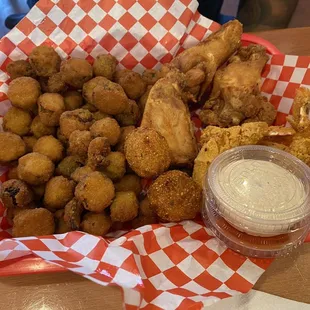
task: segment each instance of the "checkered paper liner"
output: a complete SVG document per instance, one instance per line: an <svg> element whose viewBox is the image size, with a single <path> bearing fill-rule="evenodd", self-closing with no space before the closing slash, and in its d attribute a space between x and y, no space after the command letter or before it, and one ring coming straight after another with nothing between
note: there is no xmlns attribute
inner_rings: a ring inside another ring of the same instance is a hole
<svg viewBox="0 0 310 310"><path fill-rule="evenodd" d="M129 310L139 307L143 309L197 309L224 298L249 291L272 260L247 258L228 250L201 222L187 221L177 224L173 223L150 225L134 230L118 238L109 240L79 232L75 232L59 235L10 239L10 231L3 207L0 203L0 237L4 238L0 243L0 261L13 259L33 254L51 263L59 265L102 285L116 284L124 289L124 304ZM33 47L43 44L52 45L63 58L72 57L86 58L91 62L99 53L110 53L117 57L120 66L141 72L144 68L159 68L162 63L168 62L180 51L196 44L211 33L219 28L219 25L201 16L197 11L198 3L194 0L137 0L41 0L19 24L6 36L0 42L0 115L4 115L10 105L6 95L9 78L4 69L11 60L26 59ZM275 55L270 58L263 73L262 90L279 111L275 124L285 124L285 116L290 112L295 90L298 86L310 86L310 57ZM193 119L196 128L201 128L201 124L194 112ZM0 168L0 181L5 181L5 168Z"/></svg>

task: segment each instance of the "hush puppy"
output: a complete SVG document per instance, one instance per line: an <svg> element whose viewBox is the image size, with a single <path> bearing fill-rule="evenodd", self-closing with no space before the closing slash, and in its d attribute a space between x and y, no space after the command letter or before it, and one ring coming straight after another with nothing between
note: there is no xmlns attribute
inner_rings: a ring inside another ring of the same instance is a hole
<svg viewBox="0 0 310 310"><path fill-rule="evenodd" d="M59 209L64 208L69 201L74 197L75 182L68 179L62 176L55 176L48 181L46 185L44 196L44 205L49 208L55 209Z"/></svg>
<svg viewBox="0 0 310 310"><path fill-rule="evenodd" d="M93 64L94 75L97 76L102 76L110 80L112 80L114 74L116 70L117 62L116 58L114 56L105 54L102 54L97 56Z"/></svg>
<svg viewBox="0 0 310 310"><path fill-rule="evenodd" d="M148 197L150 204L154 211L161 220L172 222L176 222L190 219L194 219L201 208L202 202L202 192L200 188L186 173L176 170L171 170L161 175L153 182L148 191L147 197Z"/></svg>
<svg viewBox="0 0 310 310"><path fill-rule="evenodd" d="M71 174L71 178L76 182L78 183L79 182L87 175L94 171L90 166L83 166L78 168Z"/></svg>
<svg viewBox="0 0 310 310"><path fill-rule="evenodd" d="M84 130L83 131L79 130L74 130L71 134L69 138L69 144L68 153L72 155L76 155L81 157L84 161L87 157L88 148L92 138L90 131Z"/></svg>
<svg viewBox="0 0 310 310"><path fill-rule="evenodd" d="M34 79L30 77L20 77L15 79L9 84L8 91L7 95L13 106L23 109L27 110L31 110L36 107L37 101L40 95L40 86L39 82Z"/></svg>
<svg viewBox="0 0 310 310"><path fill-rule="evenodd" d="M83 59L73 58L70 59L62 62L60 70L64 82L69 85L77 89L81 89L84 83L85 83L92 78L93 74L93 69L92 67L87 60Z"/></svg>
<svg viewBox="0 0 310 310"><path fill-rule="evenodd" d="M57 93L64 92L67 88L66 84L65 83L62 79L62 74L59 72L54 74L49 77L47 82L48 92L51 93Z"/></svg>
<svg viewBox="0 0 310 310"><path fill-rule="evenodd" d="M87 212L89 213L85 214L81 223L81 227L82 231L86 232L93 235L102 236L106 235L112 225L112 222L109 216L105 214L101 213L99 214L91 212Z"/></svg>
<svg viewBox="0 0 310 310"><path fill-rule="evenodd" d="M11 80L15 79L22 76L35 78L36 75L30 63L25 60L16 60L18 61L13 61L8 64L6 68L7 71L10 76Z"/></svg>
<svg viewBox="0 0 310 310"><path fill-rule="evenodd" d="M35 47L32 51L29 56L29 60L37 75L40 76L44 77L48 77L59 71L61 62L61 58L60 57L54 49L54 48L48 46L40 45L42 46Z"/></svg>
<svg viewBox="0 0 310 310"><path fill-rule="evenodd" d="M111 145L115 145L118 141L121 133L120 128L116 120L110 117L107 117L100 120L94 122L92 126L90 128L90 133L95 137L106 137Z"/></svg>
<svg viewBox="0 0 310 310"><path fill-rule="evenodd" d="M106 167L109 163L110 162L106 159L111 150L110 145L107 138L103 137L97 137L90 142L88 149L88 156L87 165L88 165L93 169L101 168Z"/></svg>
<svg viewBox="0 0 310 310"><path fill-rule="evenodd" d="M67 156L59 163L56 169L56 174L58 175L62 175L65 177L70 178L71 174L78 168L82 166L83 166L83 160L81 160L81 158L77 156Z"/></svg>
<svg viewBox="0 0 310 310"><path fill-rule="evenodd" d="M33 148L33 151L44 155L54 162L56 162L60 161L63 157L64 152L64 148L60 141L58 140L54 137L50 135L51 136L44 136L38 139L36 143Z"/></svg>
<svg viewBox="0 0 310 310"><path fill-rule="evenodd" d="M18 175L20 179L32 185L38 185L42 184L46 182L50 179L53 174L55 168L53 162L46 156L42 154L37 153L33 152L35 153L30 153L25 155L18 160Z"/></svg>
<svg viewBox="0 0 310 310"><path fill-rule="evenodd" d="M82 204L84 208L90 211L98 213L102 212L106 208L110 205L115 195L115 190L112 181L105 176L99 172L92 172L80 181L76 187L75 192L75 196Z"/></svg>
<svg viewBox="0 0 310 310"><path fill-rule="evenodd" d="M21 137L13 133L7 132L0 132L0 163L7 163L11 161L17 160L18 158L26 153L26 146L24 142Z"/></svg>
<svg viewBox="0 0 310 310"><path fill-rule="evenodd" d="M80 108L83 104L83 98L81 94L77 91L69 90L71 91L66 91L63 95L65 106L65 110L67 111L71 111Z"/></svg>
<svg viewBox="0 0 310 310"><path fill-rule="evenodd" d="M38 101L39 111L39 115L42 123L46 125L47 126L58 126L59 124L59 120L61 115L65 110L65 106L63 97L59 94L55 93L45 93L39 97Z"/></svg>
<svg viewBox="0 0 310 310"><path fill-rule="evenodd" d="M134 192L137 196L141 193L142 189L141 184L141 180L137 175L129 174L124 176L118 181L118 182L114 184L116 192L125 191L130 191Z"/></svg>
<svg viewBox="0 0 310 310"><path fill-rule="evenodd" d="M16 215L13 220L13 226L12 233L13 237L41 236L53 234L55 230L55 226L53 214L45 208L37 208L33 209L28 209L24 210Z"/></svg>
<svg viewBox="0 0 310 310"><path fill-rule="evenodd" d="M170 153L168 145L164 137L161 136L156 130L149 128L139 128L129 134L125 142L125 155L129 165L134 172L141 177L148 178L154 177L161 174L169 168L171 161Z"/></svg>
<svg viewBox="0 0 310 310"><path fill-rule="evenodd" d="M82 213L84 209L83 208L82 204L75 198L71 199L66 205L64 209L64 220L70 228L70 230L78 230L80 226L81 218Z"/></svg>
<svg viewBox="0 0 310 310"><path fill-rule="evenodd" d="M115 196L115 198L110 208L111 214L111 218L113 222L126 222L131 220L135 218L138 214L138 209L139 207L137 198L134 192L117 192Z"/></svg>
<svg viewBox="0 0 310 310"><path fill-rule="evenodd" d="M27 134L30 130L31 122L32 124L32 119L30 113L24 110L15 107L11 107L8 111L3 118L3 127L5 131L9 131L18 135L23 136Z"/></svg>
<svg viewBox="0 0 310 310"><path fill-rule="evenodd" d="M128 106L124 112L115 116L116 119L121 126L127 126L136 125L138 122L140 118L140 113L139 108L135 101L133 100L129 100L128 102Z"/></svg>
<svg viewBox="0 0 310 310"><path fill-rule="evenodd" d="M102 169L102 172L112 180L114 181L120 179L125 175L126 171L126 162L124 154L120 152L112 152L107 155L106 159L108 163L108 165Z"/></svg>
<svg viewBox="0 0 310 310"><path fill-rule="evenodd" d="M119 140L116 146L116 151L118 151L124 153L124 147L125 141L127 137L131 132L135 130L135 127L133 126L125 126L120 128L121 132Z"/></svg>
<svg viewBox="0 0 310 310"><path fill-rule="evenodd" d="M56 131L56 129L55 127L47 126L44 124L42 122L39 116L36 116L33 120L31 124L30 131L36 138L39 138L46 135L55 135Z"/></svg>

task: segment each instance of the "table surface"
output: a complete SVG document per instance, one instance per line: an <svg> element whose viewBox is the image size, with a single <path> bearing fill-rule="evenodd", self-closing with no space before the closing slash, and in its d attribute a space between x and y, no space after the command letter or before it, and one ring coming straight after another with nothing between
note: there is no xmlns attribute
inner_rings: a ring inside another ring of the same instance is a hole
<svg viewBox="0 0 310 310"><path fill-rule="evenodd" d="M107 309L112 310L121 309L122 305L121 298L121 293L119 289L115 287L103 287L93 283L79 276L69 272L51 274L41 274L7 277L0 278L0 290L1 294L0 303L0 309L23 310L52 309L63 310L78 310L87 309L98 310ZM258 290L302 302L310 303L310 268L308 268L310 259L310 243L302 245L299 250L290 257L276 259L271 266L260 279L254 288ZM308 28L299 28L270 31L257 33L260 36L274 44L279 50L286 54L305 55L310 55L310 27Z"/></svg>

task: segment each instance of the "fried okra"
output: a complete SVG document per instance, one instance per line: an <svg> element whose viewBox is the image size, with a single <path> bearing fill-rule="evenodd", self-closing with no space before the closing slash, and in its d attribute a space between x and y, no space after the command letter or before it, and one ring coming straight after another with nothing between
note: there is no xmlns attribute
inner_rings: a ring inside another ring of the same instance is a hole
<svg viewBox="0 0 310 310"><path fill-rule="evenodd" d="M21 156L25 154L26 150L26 146L24 142L21 137L13 133L7 132L0 132L0 163L7 163L16 160Z"/></svg>
<svg viewBox="0 0 310 310"><path fill-rule="evenodd" d="M146 197L140 202L139 207L139 214L137 218L133 219L131 225L132 223L133 228L137 228L143 226L151 224L154 224L158 222L157 217L150 205L148 198Z"/></svg>
<svg viewBox="0 0 310 310"><path fill-rule="evenodd" d="M64 217L64 209L60 209L55 212L54 213L55 229L55 233L57 234L61 234L66 233L70 231L71 231L71 229L69 225L69 223L65 222Z"/></svg>
<svg viewBox="0 0 310 310"><path fill-rule="evenodd" d="M82 204L84 208L90 211L98 213L102 212L106 208L110 205L115 195L115 191L114 186L111 180L99 172L92 172L86 176L80 181L76 187L75 192L75 196Z"/></svg>
<svg viewBox="0 0 310 310"><path fill-rule="evenodd" d="M152 69L147 69L143 72L142 77L143 81L144 80L147 85L154 85L160 77L160 72L156 70Z"/></svg>
<svg viewBox="0 0 310 310"><path fill-rule="evenodd" d="M94 171L90 166L83 166L78 168L71 174L71 178L76 182L78 183L79 182L87 175Z"/></svg>
<svg viewBox="0 0 310 310"><path fill-rule="evenodd" d="M44 136L38 139L36 143L33 148L33 151L44 155L54 162L56 162L60 161L63 157L64 152L64 148L60 141L58 140L54 137L50 135L48 136Z"/></svg>
<svg viewBox="0 0 310 310"><path fill-rule="evenodd" d="M33 120L31 124L30 131L36 138L39 138L46 135L55 135L56 131L56 129L55 127L47 126L44 124L42 122L39 116L36 116Z"/></svg>
<svg viewBox="0 0 310 310"><path fill-rule="evenodd" d="M101 171L113 181L121 179L125 174L126 172L126 162L124 154L120 152L112 152L107 155L106 159L108 163L106 167L104 167Z"/></svg>
<svg viewBox="0 0 310 310"><path fill-rule="evenodd" d="M55 93L44 93L39 97L38 101L39 111L39 115L42 123L46 125L47 126L58 126L59 124L59 120L61 115L65 110L65 106L63 97L59 94Z"/></svg>
<svg viewBox="0 0 310 310"><path fill-rule="evenodd" d="M13 61L8 64L6 68L7 71L10 76L11 80L16 79L16 78L25 76L26 77L30 77L35 78L36 75L30 63L25 60L16 60L18 61Z"/></svg>
<svg viewBox="0 0 310 310"><path fill-rule="evenodd" d="M78 130L74 130L71 134L69 138L69 144L68 153L72 155L76 155L81 157L82 159L86 160L88 151L88 148L92 138L90 131L84 130L85 131Z"/></svg>
<svg viewBox="0 0 310 310"><path fill-rule="evenodd" d="M81 94L77 91L69 90L71 91L66 91L63 95L65 107L66 112L67 111L71 111L77 109L79 109L83 104L83 98Z"/></svg>
<svg viewBox="0 0 310 310"><path fill-rule="evenodd" d="M70 228L72 230L78 230L80 226L81 220L81 216L84 209L83 208L82 204L75 198L71 199L66 205L64 209L64 220Z"/></svg>
<svg viewBox="0 0 310 310"><path fill-rule="evenodd" d="M138 214L138 209L139 207L137 198L134 192L117 192L115 196L115 198L110 208L111 214L111 218L113 222L126 222L131 220L135 218Z"/></svg>
<svg viewBox="0 0 310 310"><path fill-rule="evenodd" d="M94 122L90 129L92 136L97 137L106 137L111 145L115 145L118 141L120 137L120 128L116 120L110 117L107 117L100 120Z"/></svg>
<svg viewBox="0 0 310 310"><path fill-rule="evenodd" d="M60 73L61 71L63 81L69 85L77 89L81 89L82 88L84 83L91 79L93 75L93 71L92 67L88 61L84 59L72 58L70 59L65 61L61 64Z"/></svg>
<svg viewBox="0 0 310 310"><path fill-rule="evenodd" d="M124 147L125 141L127 137L131 132L135 130L135 127L133 126L125 126L120 128L121 132L119 140L116 146L116 151L118 151L124 153Z"/></svg>
<svg viewBox="0 0 310 310"><path fill-rule="evenodd" d="M32 51L29 56L29 60L37 75L41 77L48 77L59 71L61 62L61 58L60 57L54 49L54 48L48 46L40 45L42 46L35 47Z"/></svg>
<svg viewBox="0 0 310 310"><path fill-rule="evenodd" d="M116 70L117 62L116 58L114 56L105 54L102 54L97 56L93 64L94 75L97 76L102 76L110 80L112 80L114 74Z"/></svg>
<svg viewBox="0 0 310 310"><path fill-rule="evenodd" d="M89 212L85 214L81 223L81 227L82 231L86 232L93 235L102 236L106 235L112 225L112 222L109 216L105 214L101 213L99 214L91 212Z"/></svg>
<svg viewBox="0 0 310 310"><path fill-rule="evenodd" d="M30 153L33 152L33 148L36 143L38 139L34 136L26 136L22 137L22 138L26 146L26 153Z"/></svg>
<svg viewBox="0 0 310 310"><path fill-rule="evenodd" d="M136 125L138 122L140 118L140 113L139 108L135 101L134 100L130 100L127 102L129 102L128 106L124 112L115 116L116 119L121 126L127 126Z"/></svg>
<svg viewBox="0 0 310 310"><path fill-rule="evenodd" d="M49 208L55 209L59 209L64 208L69 201L74 197L75 182L66 178L62 176L55 176L48 181L46 185L44 196L44 205Z"/></svg>
<svg viewBox="0 0 310 310"><path fill-rule="evenodd" d="M85 109L93 113L93 112L97 112L98 110L95 106L89 103L87 103L80 108Z"/></svg>
<svg viewBox="0 0 310 310"><path fill-rule="evenodd" d="M94 121L97 121L107 117L109 117L109 115L105 113L98 111L93 113Z"/></svg>
<svg viewBox="0 0 310 310"><path fill-rule="evenodd" d="M15 167L15 165L11 167L10 167L7 175L7 179L10 180L14 179L18 179L17 164Z"/></svg>
<svg viewBox="0 0 310 310"><path fill-rule="evenodd" d="M78 109L71 111L67 111L61 114L59 125L60 123L60 130L62 135L68 140L70 136L73 131L78 130L88 130L92 124L93 120L93 118L92 113L87 110L83 109Z"/></svg>
<svg viewBox="0 0 310 310"><path fill-rule="evenodd" d="M18 175L20 179L32 185L37 185L42 184L46 182L50 179L53 174L55 168L53 162L46 156L42 154L33 152L25 155L18 160Z"/></svg>
<svg viewBox="0 0 310 310"><path fill-rule="evenodd" d="M20 77L13 80L9 85L8 91L7 95L13 106L23 109L27 110L31 110L36 107L37 101L40 95L40 84L34 79L30 77Z"/></svg>
<svg viewBox="0 0 310 310"><path fill-rule="evenodd" d="M35 185L33 185L32 184L31 189L34 194L34 200L38 200L37 201L42 199L44 195L46 186L46 183L42 184L33 186Z"/></svg>
<svg viewBox="0 0 310 310"><path fill-rule="evenodd" d="M135 100L139 98L143 95L146 90L147 85L140 75L139 73L126 69L118 71L115 74L115 81L119 84L120 84L129 98Z"/></svg>
<svg viewBox="0 0 310 310"><path fill-rule="evenodd" d="M47 82L48 92L51 93L57 93L64 92L67 88L66 84L65 83L62 78L62 74L59 72L54 74L49 77Z"/></svg>
<svg viewBox="0 0 310 310"><path fill-rule="evenodd" d="M30 130L30 128L32 121L31 114L28 112L24 110L15 107L11 107L8 111L3 118L3 127L5 131L9 131L18 135L23 136L27 134Z"/></svg>
<svg viewBox="0 0 310 310"><path fill-rule="evenodd" d="M148 191L147 197L148 197L151 207L160 219L166 221L176 222L189 219L194 219L201 208L202 202L202 191L197 183L185 173L177 170L171 170L161 175L153 182Z"/></svg>
<svg viewBox="0 0 310 310"><path fill-rule="evenodd" d="M56 174L58 175L62 175L65 177L70 178L71 174L78 168L82 166L83 166L83 160L81 160L81 158L77 156L67 156L59 163L56 169Z"/></svg>
<svg viewBox="0 0 310 310"><path fill-rule="evenodd" d="M137 175L129 174L128 175L124 175L118 182L114 184L116 192L125 191L130 191L134 192L137 196L141 193L142 189L141 184L141 180Z"/></svg>
<svg viewBox="0 0 310 310"><path fill-rule="evenodd" d="M3 203L6 208L24 208L28 206L33 200L33 194L28 185L24 182L20 180L14 179L6 181L2 185L2 189L0 197L1 197Z"/></svg>
<svg viewBox="0 0 310 310"><path fill-rule="evenodd" d="M101 168L106 167L109 163L110 162L106 159L111 150L110 145L107 138L103 137L97 137L90 142L88 149L88 156L87 165L88 165L93 169Z"/></svg>
<svg viewBox="0 0 310 310"><path fill-rule="evenodd" d="M14 215L12 233L13 237L41 236L53 234L55 230L55 226L53 214L45 208L36 208L34 209L27 209L20 212L15 216Z"/></svg>
<svg viewBox="0 0 310 310"><path fill-rule="evenodd" d="M149 128L139 128L129 134L125 142L125 155L128 162L131 168L135 173L141 177L149 178L154 177L162 173L168 169L170 165L171 161L170 153L168 145L164 137L161 136L158 132L153 129Z"/></svg>

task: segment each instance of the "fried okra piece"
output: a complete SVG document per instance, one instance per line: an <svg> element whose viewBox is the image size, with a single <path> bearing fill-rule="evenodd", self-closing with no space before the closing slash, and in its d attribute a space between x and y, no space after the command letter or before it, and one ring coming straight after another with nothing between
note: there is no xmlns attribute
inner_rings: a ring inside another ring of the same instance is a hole
<svg viewBox="0 0 310 310"><path fill-rule="evenodd" d="M121 126L127 126L136 125L138 122L140 118L140 113L139 108L135 101L133 100L129 100L129 102L128 106L124 112L115 116L116 119Z"/></svg>
<svg viewBox="0 0 310 310"><path fill-rule="evenodd" d="M24 210L16 215L13 220L13 226L12 233L13 237L39 236L50 235L54 233L55 229L55 224L53 214L45 208L36 208L34 209L28 209Z"/></svg>
<svg viewBox="0 0 310 310"><path fill-rule="evenodd" d="M71 111L77 109L79 109L83 104L83 98L81 94L77 91L71 90L70 91L66 91L63 95L65 106L65 110L67 111Z"/></svg>
<svg viewBox="0 0 310 310"><path fill-rule="evenodd" d="M134 219L138 214L138 209L139 207L137 198L134 192L117 192L115 196L115 198L110 208L111 214L111 218L113 222L126 222Z"/></svg>
<svg viewBox="0 0 310 310"><path fill-rule="evenodd" d="M92 172L80 181L76 187L75 192L75 196L82 204L84 208L88 210L93 212L100 213L106 208L110 205L115 195L115 191L114 186L111 180L99 172Z"/></svg>
<svg viewBox="0 0 310 310"><path fill-rule="evenodd" d="M4 164L18 159L18 158L26 153L26 146L24 142L21 137L13 133L7 132L0 132L0 163Z"/></svg>
<svg viewBox="0 0 310 310"><path fill-rule="evenodd" d="M24 110L15 107L11 107L8 111L3 118L3 125L4 131L9 131L18 135L23 136L27 134L30 130L30 128L32 121L31 114L28 112Z"/></svg>
<svg viewBox="0 0 310 310"><path fill-rule="evenodd" d="M16 78L25 76L26 77L30 77L35 78L36 75L30 63L25 60L16 60L18 61L13 61L8 64L6 68L7 71L10 76L11 80L16 79Z"/></svg>
<svg viewBox="0 0 310 310"><path fill-rule="evenodd" d="M147 197L140 202L139 209L139 213L138 217L132 220L132 224L133 228L136 228L141 227L146 225L158 223L158 220L156 215L151 207Z"/></svg>
<svg viewBox="0 0 310 310"><path fill-rule="evenodd" d="M161 220L175 222L191 219L194 219L201 208L202 202L202 192L200 186L191 178L186 173L176 170L171 170L161 175L153 182L148 191L147 197L153 210Z"/></svg>
<svg viewBox="0 0 310 310"><path fill-rule="evenodd" d="M15 165L11 167L10 166L7 176L8 180L17 179L18 179L17 164L15 167Z"/></svg>
<svg viewBox="0 0 310 310"><path fill-rule="evenodd" d="M141 180L137 175L129 174L128 175L124 175L117 183L114 183L115 188L116 192L125 191L131 191L133 192L138 196L141 192L142 191Z"/></svg>
<svg viewBox="0 0 310 310"><path fill-rule="evenodd" d="M149 128L138 128L129 134L125 142L125 155L128 162L131 168L135 173L141 177L150 178L159 175L165 171L169 168L171 162L170 151L167 143L164 137L161 136L156 130Z"/></svg>
<svg viewBox="0 0 310 310"><path fill-rule="evenodd" d="M120 128L116 120L110 117L107 117L100 120L94 122L92 126L90 128L90 133L95 137L106 137L111 145L115 145L118 141L120 137Z"/></svg>
<svg viewBox="0 0 310 310"><path fill-rule="evenodd" d="M93 113L94 121L97 121L107 117L109 117L109 115L105 113L98 111Z"/></svg>
<svg viewBox="0 0 310 310"><path fill-rule="evenodd" d="M64 152L64 148L60 141L58 140L54 137L50 135L51 136L44 136L38 139L36 143L33 148L33 151L42 154L46 156L54 162L59 162L63 157Z"/></svg>
<svg viewBox="0 0 310 310"><path fill-rule="evenodd" d="M88 149L88 156L87 165L94 169L106 167L109 163L110 162L106 159L111 150L110 145L107 138L103 137L97 137L90 142Z"/></svg>
<svg viewBox="0 0 310 310"><path fill-rule="evenodd" d="M62 113L65 112L65 106L63 97L59 94L55 93L44 93L39 97L38 101L39 111L39 115L42 123L46 125L47 126L58 126L59 124L59 120Z"/></svg>
<svg viewBox="0 0 310 310"><path fill-rule="evenodd" d="M55 212L54 213L55 229L55 233L57 234L61 234L66 233L72 230L71 229L68 224L64 219L64 209L60 209Z"/></svg>
<svg viewBox="0 0 310 310"><path fill-rule="evenodd" d="M63 80L67 84L77 89L81 89L82 88L84 83L85 83L92 78L93 74L93 69L92 67L87 60L83 59L73 58L70 59L62 62L60 70Z"/></svg>
<svg viewBox="0 0 310 310"><path fill-rule="evenodd" d="M85 109L93 113L93 112L97 112L98 110L95 106L89 103L87 103L80 108Z"/></svg>
<svg viewBox="0 0 310 310"><path fill-rule="evenodd" d="M133 126L125 126L120 128L121 132L119 140L116 146L116 151L118 151L124 153L124 147L125 141L127 137L131 132L135 130L135 127Z"/></svg>
<svg viewBox="0 0 310 310"><path fill-rule="evenodd" d="M33 148L36 143L38 139L34 136L26 136L22 137L22 138L26 146L26 153L28 153L33 152Z"/></svg>
<svg viewBox="0 0 310 310"><path fill-rule="evenodd" d="M93 235L102 236L106 235L112 225L112 222L109 216L105 214L101 213L99 214L91 212L89 212L85 214L81 223L81 227L82 231L86 232Z"/></svg>
<svg viewBox="0 0 310 310"><path fill-rule="evenodd" d="M112 152L107 155L106 159L108 163L108 165L101 170L102 172L112 180L115 181L120 179L125 175L126 171L126 160L124 154L120 152Z"/></svg>
<svg viewBox="0 0 310 310"><path fill-rule="evenodd" d="M70 178L71 174L78 168L82 166L83 166L83 160L81 160L81 158L77 156L67 156L59 163L56 169L56 173L57 175L61 175L65 177Z"/></svg>
<svg viewBox="0 0 310 310"><path fill-rule="evenodd" d="M58 140L62 143L63 146L67 147L68 145L68 139L62 135L60 128L59 126L57 129L57 131L56 136Z"/></svg>
<svg viewBox="0 0 310 310"><path fill-rule="evenodd" d="M2 189L0 197L1 197L3 203L6 208L24 208L28 206L33 200L33 194L31 190L28 185L24 182L16 179L12 179L7 181L2 184Z"/></svg>
<svg viewBox="0 0 310 310"><path fill-rule="evenodd" d="M46 186L46 183L39 185L34 185L36 186L32 185L31 188L31 189L34 194L34 200L36 200L37 201L42 199L44 195Z"/></svg>
<svg viewBox="0 0 310 310"><path fill-rule="evenodd" d="M29 60L37 75L41 77L48 77L58 72L60 68L61 60L60 56L57 53L52 47L41 45L42 46L35 47L32 51L29 56Z"/></svg>
<svg viewBox="0 0 310 310"><path fill-rule="evenodd" d="M59 125L60 123L60 130L62 135L68 140L70 136L73 131L78 130L88 130L92 124L93 120L93 118L92 113L87 110L83 109L78 109L71 111L67 111L61 114Z"/></svg>
<svg viewBox="0 0 310 310"><path fill-rule="evenodd" d="M76 155L80 157L84 160L86 160L88 151L88 148L91 141L93 139L91 135L90 131L85 131L76 130L71 133L71 134L69 138L69 144L68 153L72 155Z"/></svg>
<svg viewBox="0 0 310 310"><path fill-rule="evenodd" d="M116 71L117 61L115 57L114 56L105 54L102 54L97 56L93 64L94 75L97 76L102 76L110 80L112 80L115 72Z"/></svg>
<svg viewBox="0 0 310 310"><path fill-rule="evenodd" d="M55 166L51 160L46 156L42 154L33 152L25 155L18 160L18 175L20 179L32 185L39 185L45 183L50 179L53 174Z"/></svg>
<svg viewBox="0 0 310 310"><path fill-rule="evenodd" d="M83 166L78 168L71 174L71 178L76 182L78 183L79 182L87 175L94 171L90 166Z"/></svg>
<svg viewBox="0 0 310 310"><path fill-rule="evenodd" d="M39 97L41 92L40 88L40 84L34 79L30 77L20 77L13 80L9 85L8 91L7 95L13 106L26 110L31 110L35 108Z"/></svg>
<svg viewBox="0 0 310 310"><path fill-rule="evenodd" d="M139 73L126 69L118 71L115 74L115 81L122 86L122 87L129 98L135 100L139 98L143 95L146 90L147 85L140 75Z"/></svg>
<svg viewBox="0 0 310 310"><path fill-rule="evenodd" d="M147 85L154 85L160 77L160 72L156 70L152 69L147 69L143 72L142 77L143 81L144 80Z"/></svg>
<svg viewBox="0 0 310 310"><path fill-rule="evenodd" d="M56 209L60 209L64 208L69 201L74 197L75 182L66 178L62 176L55 176L48 181L46 185L44 196L44 205L49 208Z"/></svg>
<svg viewBox="0 0 310 310"><path fill-rule="evenodd" d="M48 79L50 78L46 77L39 77L38 79L41 89L41 90L43 93L48 92L49 92L48 83Z"/></svg>
<svg viewBox="0 0 310 310"><path fill-rule="evenodd" d="M31 124L30 132L37 138L39 138L46 135L55 135L56 131L56 129L55 127L47 126L44 124L42 122L39 116L36 116L33 120Z"/></svg>
<svg viewBox="0 0 310 310"><path fill-rule="evenodd" d="M81 216L84 209L83 208L82 204L75 198L71 199L66 205L64 209L64 220L70 228L72 230L78 230L80 226L81 220Z"/></svg>
<svg viewBox="0 0 310 310"><path fill-rule="evenodd" d="M49 77L47 82L48 92L51 93L59 93L64 92L67 88L66 84L65 83L62 78L62 74L59 72L54 74Z"/></svg>

